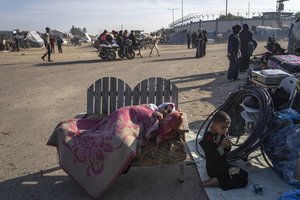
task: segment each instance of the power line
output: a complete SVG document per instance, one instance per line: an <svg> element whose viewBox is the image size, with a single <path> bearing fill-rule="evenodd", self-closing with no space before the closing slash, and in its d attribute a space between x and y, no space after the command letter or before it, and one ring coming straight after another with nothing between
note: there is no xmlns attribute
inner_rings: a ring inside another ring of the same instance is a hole
<svg viewBox="0 0 300 200"><path fill-rule="evenodd" d="M172 26L174 26L174 11L180 9L178 8L168 8L168 10L172 10Z"/></svg>

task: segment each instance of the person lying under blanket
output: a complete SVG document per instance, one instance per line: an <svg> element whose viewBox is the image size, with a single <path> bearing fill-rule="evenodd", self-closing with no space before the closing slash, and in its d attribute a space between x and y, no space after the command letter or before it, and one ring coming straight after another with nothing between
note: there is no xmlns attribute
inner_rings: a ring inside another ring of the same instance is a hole
<svg viewBox="0 0 300 200"><path fill-rule="evenodd" d="M175 111L175 107L173 103L168 103L157 106L146 104L122 107L116 110L103 118L85 119L74 118L60 123L59 122L46 144L57 147L59 158L60 167L81 186L86 191L94 198L100 198L109 187L115 182L117 177L128 168L132 160L138 154L137 149L139 145L144 146L151 142L144 137L146 132L150 134L149 138L153 139L156 145L160 145L164 141L176 137L178 133L178 129L183 121L182 112ZM152 135L153 130L156 133Z"/></svg>

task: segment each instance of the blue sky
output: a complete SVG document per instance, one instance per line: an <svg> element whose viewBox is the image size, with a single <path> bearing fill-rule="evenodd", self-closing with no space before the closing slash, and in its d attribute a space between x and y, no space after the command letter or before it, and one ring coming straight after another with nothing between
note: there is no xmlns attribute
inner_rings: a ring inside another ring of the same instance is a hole
<svg viewBox="0 0 300 200"><path fill-rule="evenodd" d="M116 0L112 1L106 0L16 0L1 0L0 11L1 21L0 26L0 30L10 30L18 28L22 30L37 30L43 32L46 26L63 31L68 31L73 26L82 28L86 27L89 34L97 34L105 29L110 30L130 29L140 29L146 32L154 31L163 27L167 27L172 21L172 9L179 8L173 11L175 20L181 18L182 14L182 1L183 3L183 16L187 15L191 13L199 13L207 15L216 17L220 14L225 14L226 0L124 0L120 1ZM276 0L228 0L228 12L245 16L248 9L248 2L250 2L250 11L251 15L264 11L276 11ZM285 6L285 11L295 12L300 11L300 0L290 0L283 3Z"/></svg>

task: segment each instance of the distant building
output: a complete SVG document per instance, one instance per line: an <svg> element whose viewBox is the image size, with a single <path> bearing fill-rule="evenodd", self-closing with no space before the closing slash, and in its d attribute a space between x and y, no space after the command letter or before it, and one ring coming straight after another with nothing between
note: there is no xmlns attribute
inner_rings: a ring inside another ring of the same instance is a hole
<svg viewBox="0 0 300 200"><path fill-rule="evenodd" d="M284 20L293 20L294 14L291 12L264 12L262 16L263 19L268 20L279 20L277 19Z"/></svg>

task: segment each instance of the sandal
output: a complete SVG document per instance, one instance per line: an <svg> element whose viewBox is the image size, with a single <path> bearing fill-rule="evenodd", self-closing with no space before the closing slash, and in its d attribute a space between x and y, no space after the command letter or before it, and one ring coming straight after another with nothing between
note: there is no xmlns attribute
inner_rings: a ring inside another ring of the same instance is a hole
<svg viewBox="0 0 300 200"><path fill-rule="evenodd" d="M201 187L215 187L219 186L219 182L217 178L212 178L206 181L202 181L200 184Z"/></svg>

